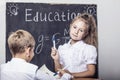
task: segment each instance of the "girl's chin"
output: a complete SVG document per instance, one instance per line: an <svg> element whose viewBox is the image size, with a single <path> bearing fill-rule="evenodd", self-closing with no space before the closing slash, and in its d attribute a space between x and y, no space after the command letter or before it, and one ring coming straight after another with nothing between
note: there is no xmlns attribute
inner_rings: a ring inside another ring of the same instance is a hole
<svg viewBox="0 0 120 80"><path fill-rule="evenodd" d="M73 37L72 40L77 41L79 41L79 39L75 37Z"/></svg>
<svg viewBox="0 0 120 80"><path fill-rule="evenodd" d="M74 42L80 41L81 40L73 39L71 40Z"/></svg>

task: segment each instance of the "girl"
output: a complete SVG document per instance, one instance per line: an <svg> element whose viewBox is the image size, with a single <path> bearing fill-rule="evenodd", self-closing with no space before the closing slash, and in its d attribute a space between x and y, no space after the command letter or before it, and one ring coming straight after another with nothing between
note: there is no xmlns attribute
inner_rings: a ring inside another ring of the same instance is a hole
<svg viewBox="0 0 120 80"><path fill-rule="evenodd" d="M69 33L71 38L68 43L66 43L63 45L59 46L58 50L57 50L54 48L52 48L51 55L54 60L55 66L55 70L58 71L56 70L61 69L65 67L66 67L65 71L71 74L74 78L87 77L92 77L94 75L95 71L95 67L97 55L96 46L97 48L97 36L96 25L95 20L92 15L84 13L85 14L82 14L74 18L70 25L70 31Z"/></svg>

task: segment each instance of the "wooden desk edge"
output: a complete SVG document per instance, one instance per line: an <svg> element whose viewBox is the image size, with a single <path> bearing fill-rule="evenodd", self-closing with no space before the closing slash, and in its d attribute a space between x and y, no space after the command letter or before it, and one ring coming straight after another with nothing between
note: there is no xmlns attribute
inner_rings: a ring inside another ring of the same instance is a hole
<svg viewBox="0 0 120 80"><path fill-rule="evenodd" d="M100 80L102 79L92 78L74 78L71 80Z"/></svg>

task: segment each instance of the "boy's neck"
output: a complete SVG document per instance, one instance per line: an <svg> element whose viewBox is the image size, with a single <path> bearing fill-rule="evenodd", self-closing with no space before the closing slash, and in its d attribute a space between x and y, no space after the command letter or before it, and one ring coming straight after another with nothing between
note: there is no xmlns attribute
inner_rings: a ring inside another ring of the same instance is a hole
<svg viewBox="0 0 120 80"><path fill-rule="evenodd" d="M20 58L25 60L26 62L27 60L24 53L18 53L14 55L13 58Z"/></svg>

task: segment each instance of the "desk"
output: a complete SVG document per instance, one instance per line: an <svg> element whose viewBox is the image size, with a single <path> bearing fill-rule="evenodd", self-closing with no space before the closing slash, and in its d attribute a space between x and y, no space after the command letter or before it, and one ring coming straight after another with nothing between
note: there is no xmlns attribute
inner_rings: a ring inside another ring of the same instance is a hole
<svg viewBox="0 0 120 80"><path fill-rule="evenodd" d="M71 80L100 80L102 79L90 78L74 78Z"/></svg>

